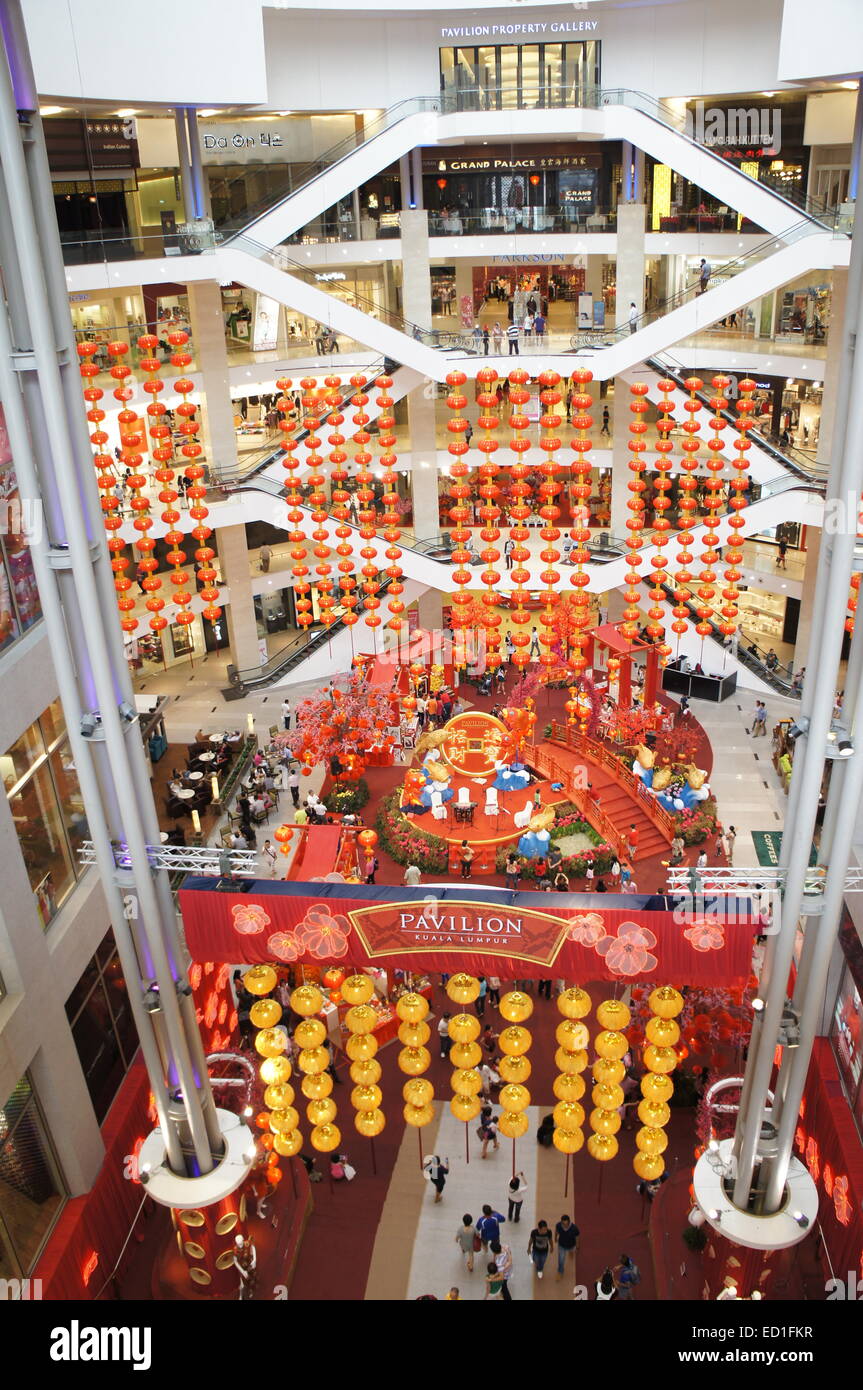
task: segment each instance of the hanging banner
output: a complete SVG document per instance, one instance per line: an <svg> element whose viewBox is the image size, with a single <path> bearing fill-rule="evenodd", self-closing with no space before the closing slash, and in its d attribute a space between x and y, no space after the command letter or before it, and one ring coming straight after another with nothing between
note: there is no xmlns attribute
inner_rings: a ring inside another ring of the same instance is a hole
<svg viewBox="0 0 863 1390"><path fill-rule="evenodd" d="M701 913L676 909L668 899L633 896L622 906L599 906L596 895L551 894L444 888L440 890L368 887L321 881L316 883L252 882L247 891L233 892L228 880L190 879L179 895L187 945L195 960L243 963L275 962L376 964L392 968L409 962L412 970L454 970L522 978L554 975L574 980L673 981L679 985L737 986L748 980L755 924L748 900L726 899L701 905Z"/></svg>

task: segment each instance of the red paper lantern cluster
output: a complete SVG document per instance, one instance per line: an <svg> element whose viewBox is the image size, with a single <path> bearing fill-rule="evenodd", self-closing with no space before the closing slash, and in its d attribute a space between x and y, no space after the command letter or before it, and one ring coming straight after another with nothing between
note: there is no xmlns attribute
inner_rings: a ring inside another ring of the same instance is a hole
<svg viewBox="0 0 863 1390"><path fill-rule="evenodd" d="M675 388L674 380L662 377L657 383L660 395L657 429L659 438L656 444L656 478L653 506L655 515L653 540L656 551L650 562L653 569L652 605L648 610L648 634L656 645L663 664L672 651L664 640L665 629L662 623L664 611L661 605L665 597L663 585L669 581L665 551L669 543L672 524L667 515L672 503L668 495L673 485L670 475L673 448L670 433L674 425L673 406L670 397Z"/></svg>
<svg viewBox="0 0 863 1390"><path fill-rule="evenodd" d="M644 437L647 427L643 417L649 408L647 400L648 384L638 381L629 388L633 398L629 409L636 418L629 425L630 440L627 447L630 454L629 468L633 475L627 486L631 496L626 506L631 514L626 523L629 535L626 541L629 568L626 574L627 588L623 591L627 604L623 611L624 622L620 632L631 640L638 635L638 624L640 593L639 553L644 544L643 530L645 505L644 496L647 486L642 476L644 464L642 456L647 447Z"/></svg>
<svg viewBox="0 0 863 1390"><path fill-rule="evenodd" d="M588 665L584 650L588 641L585 629L590 625L590 610L587 589L589 577L583 566L589 561L589 553L586 547L590 537L588 500L591 492L590 476L592 465L589 457L591 442L589 434L593 421L591 413L592 397L584 388L592 381L592 372L581 367L571 374L574 389L570 399L571 423L576 435L570 445L575 455L571 468L576 481L570 490L577 503L574 508L574 524L570 534L576 545L570 556L575 567L570 581L576 590L573 600L573 624L576 629L571 644L575 650L570 664L580 675Z"/></svg>
<svg viewBox="0 0 863 1390"><path fill-rule="evenodd" d="M516 630L512 632L512 639L516 649L511 662L521 670L529 664L530 636L525 629L531 620L525 605L530 572L525 566L531 554L526 544L530 533L526 524L532 513L528 500L533 492L527 480L531 468L522 460L532 445L527 433L530 426L530 419L523 409L530 400L529 382L530 375L525 369L516 369L509 373L509 401L511 409L509 424L512 434L508 446L517 458L509 470L511 481L508 509L509 537L513 543L511 580L514 586L510 621Z"/></svg>
<svg viewBox="0 0 863 1390"><path fill-rule="evenodd" d="M501 511L498 501L502 492L497 483L498 466L492 460L492 455L500 448L493 432L500 426L495 385L498 375L494 368L484 366L477 374L478 392L476 397L479 408L478 427L483 433L476 446L483 457L478 469L480 506L478 516L481 523L480 538L484 545L480 553L484 567L481 578L486 587L481 597L486 647L486 664L490 668L499 664L501 655L501 618L496 609L499 596L497 590L502 575L497 568L501 555L498 545L501 533L499 526Z"/></svg>
<svg viewBox="0 0 863 1390"><path fill-rule="evenodd" d="M729 510L733 513L729 521L731 532L725 558L728 567L723 571L727 586L723 591L725 606L722 611L726 621L722 630L729 635L734 634L738 612L738 586L742 576L741 566L743 559L743 533L746 523L743 513L747 505L746 494L749 486L747 453L751 448L751 442L747 437L747 430L754 428L756 422L751 414L756 383L752 379L744 378L738 385L739 398L736 404L738 418L736 422L737 436L734 444L735 456L732 460L733 475L730 484Z"/></svg>
<svg viewBox="0 0 863 1390"><path fill-rule="evenodd" d="M540 504L539 513L543 523L540 533L544 546L539 556L545 565L539 577L546 587L543 596L544 607L540 619L540 644L544 648L539 659L547 677L558 661L552 649L557 640L555 628L555 609L561 599L558 590L560 571L553 567L560 561L561 553L557 548L561 533L558 524L561 512L557 497L564 485L555 478L560 466L555 457L562 444L558 432L563 419L558 410L563 394L558 390L561 378L557 371L548 370L539 375L541 412L540 423L542 432L539 445L546 456L538 468L543 480L538 490Z"/></svg>
<svg viewBox="0 0 863 1390"><path fill-rule="evenodd" d="M703 383L698 377L689 377L683 383L690 396L684 403L684 410L689 417L682 426L687 438L681 443L684 456L681 462L683 474L679 481L680 498L679 505L681 529L678 536L679 548L677 558L678 567L675 577L675 606L673 610L675 621L671 626L678 638L687 631L689 611L687 604L692 594L688 586L694 578L688 567L694 558L690 547L694 541L691 528L697 507L696 492L699 484L695 475L698 465L697 454L701 442L698 437L699 423L696 417L703 407L696 393L702 389Z"/></svg>

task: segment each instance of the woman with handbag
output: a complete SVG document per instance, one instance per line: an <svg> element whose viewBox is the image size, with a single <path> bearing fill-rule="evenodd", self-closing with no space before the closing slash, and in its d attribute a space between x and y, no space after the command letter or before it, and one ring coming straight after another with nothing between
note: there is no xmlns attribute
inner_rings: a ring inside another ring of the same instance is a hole
<svg viewBox="0 0 863 1390"><path fill-rule="evenodd" d="M455 1236L455 1241L459 1246L465 1258L468 1272L473 1272L474 1264L474 1257L482 1248L481 1238L476 1231L471 1214L465 1214L462 1219L462 1224L458 1229Z"/></svg>
<svg viewBox="0 0 863 1390"><path fill-rule="evenodd" d="M499 1148L498 1131L491 1107L483 1106L481 1113L480 1122L477 1133L482 1142L481 1159L487 1158L488 1143L493 1143L495 1151Z"/></svg>
<svg viewBox="0 0 863 1390"><path fill-rule="evenodd" d="M449 1162L448 1158L442 1161L439 1156L435 1155L424 1163L424 1169L429 1180L436 1191L435 1204L439 1203L442 1199L442 1195L449 1169Z"/></svg>

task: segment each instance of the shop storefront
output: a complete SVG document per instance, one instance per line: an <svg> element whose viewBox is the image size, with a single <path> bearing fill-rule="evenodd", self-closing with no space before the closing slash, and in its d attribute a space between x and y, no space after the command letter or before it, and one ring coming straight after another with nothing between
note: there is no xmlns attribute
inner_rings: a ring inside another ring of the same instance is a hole
<svg viewBox="0 0 863 1390"><path fill-rule="evenodd" d="M467 39L475 40L459 46L440 47L440 90L454 109L463 110L568 107L592 104L601 85L600 72L601 42L594 38L574 38L575 34L595 33L598 21L575 20L528 23L476 24L461 31ZM460 36L457 30L442 29L441 40ZM530 41L529 35L541 35L541 41ZM525 35L528 42L512 41Z"/></svg>
<svg viewBox="0 0 863 1390"><path fill-rule="evenodd" d="M451 156L438 150L422 151L424 203L429 210L429 226L431 235L486 234L496 232L534 231L613 230L610 193L614 169L620 158L619 147L550 144L541 146L468 147Z"/></svg>

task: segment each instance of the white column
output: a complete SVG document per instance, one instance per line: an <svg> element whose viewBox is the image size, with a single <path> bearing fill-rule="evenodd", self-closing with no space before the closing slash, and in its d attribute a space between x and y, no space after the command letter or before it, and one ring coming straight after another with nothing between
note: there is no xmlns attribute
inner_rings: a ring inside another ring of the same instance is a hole
<svg viewBox="0 0 863 1390"><path fill-rule="evenodd" d="M822 381L823 386L817 457L820 464L829 465L836 409L836 389L842 365L844 336L843 332L848 290L848 270L835 268L832 272L833 289L831 303L831 314L826 356L823 367L824 375Z"/></svg>
<svg viewBox="0 0 863 1390"><path fill-rule="evenodd" d="M617 205L616 327L628 324L631 303L634 302L640 315L644 310L645 205L638 203Z"/></svg>
<svg viewBox="0 0 863 1390"><path fill-rule="evenodd" d="M232 659L238 670L246 670L260 666L257 623L252 592L252 580L244 524L220 527L216 533L220 566L223 581L230 593L230 603L225 607Z"/></svg>
<svg viewBox="0 0 863 1390"><path fill-rule="evenodd" d="M441 592L435 589L426 589L418 598L419 625L423 630L431 632L440 632L443 627L443 602Z"/></svg>
<svg viewBox="0 0 863 1390"><path fill-rule="evenodd" d="M455 278L456 302L453 308L452 329L457 332L461 325L462 299L466 296L470 301L473 315L473 278L472 267L470 263L462 259L455 262ZM502 325L506 330L506 324L502 319Z"/></svg>
<svg viewBox="0 0 863 1390"><path fill-rule="evenodd" d="M627 538L626 521L631 517L626 505L633 495L628 490L628 483L633 477L628 468L630 457L627 447L629 439L628 426L633 417L629 411L630 396L626 382L621 378L615 382L615 389L612 406L612 428L613 432L611 494L611 530L613 535L620 538ZM597 409L597 414L601 420L601 410Z"/></svg>
<svg viewBox="0 0 863 1390"><path fill-rule="evenodd" d="M203 379L202 402L202 419L208 458L211 462L211 472L216 476L237 467L236 437L234 428L221 293L218 282L188 283L188 299L195 357Z"/></svg>
<svg viewBox="0 0 863 1390"><path fill-rule="evenodd" d="M440 534L438 494L438 473L434 457L429 460L421 458L415 448L414 453L414 465L411 477L414 532L417 539L428 539Z"/></svg>
<svg viewBox="0 0 863 1390"><path fill-rule="evenodd" d="M402 253L402 285L403 315L410 322L425 330L431 330L431 289L429 269L429 243L427 214L421 210L403 210L400 217Z"/></svg>

